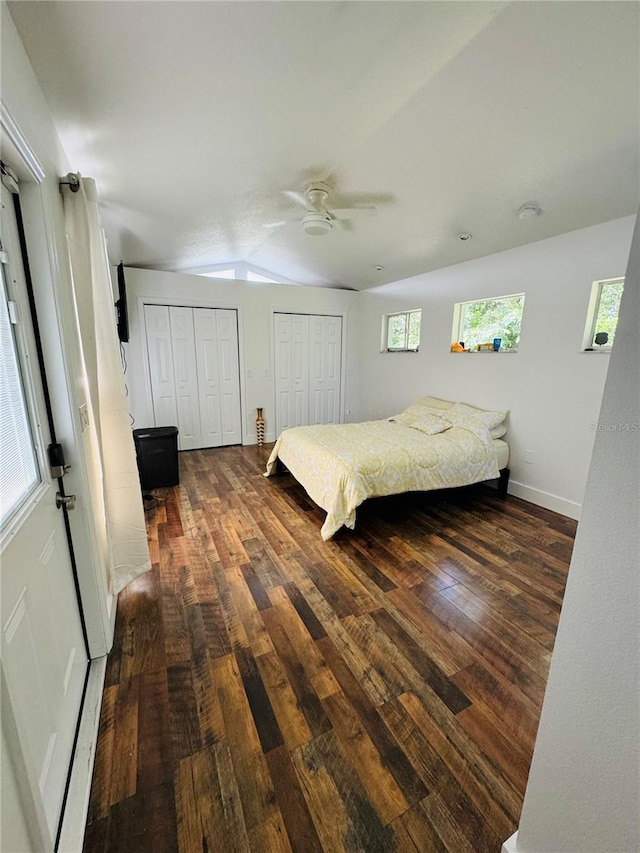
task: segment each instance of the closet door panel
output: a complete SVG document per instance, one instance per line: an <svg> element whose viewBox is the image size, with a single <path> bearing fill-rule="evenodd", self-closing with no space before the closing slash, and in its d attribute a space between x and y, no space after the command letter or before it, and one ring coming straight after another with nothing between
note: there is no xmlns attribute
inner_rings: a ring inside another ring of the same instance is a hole
<svg viewBox="0 0 640 853"><path fill-rule="evenodd" d="M241 443L241 429L237 314L236 310L193 308L199 395L201 416L202 446L214 447Z"/></svg>
<svg viewBox="0 0 640 853"><path fill-rule="evenodd" d="M221 402L222 430L222 445L241 444L240 390L239 385L239 364L237 314L236 310L215 309L218 345L218 368Z"/></svg>
<svg viewBox="0 0 640 853"><path fill-rule="evenodd" d="M309 424L340 423L341 347L342 343L342 318L331 316L310 316L310 323L309 416Z"/></svg>
<svg viewBox="0 0 640 853"><path fill-rule="evenodd" d="M292 421L292 426L308 425L308 407L309 391L308 382L309 360L309 317L305 315L292 315L292 378L293 382L292 397L293 404Z"/></svg>
<svg viewBox="0 0 640 853"><path fill-rule="evenodd" d="M342 350L342 318L329 316L325 318L324 380L324 423L340 423L340 405Z"/></svg>
<svg viewBox="0 0 640 853"><path fill-rule="evenodd" d="M321 424L325 422L324 378L325 372L325 350L326 318L321 316L310 316L309 324L309 424Z"/></svg>
<svg viewBox="0 0 640 853"><path fill-rule="evenodd" d="M276 438L284 429L308 423L308 405L309 325L307 316L275 313L276 376L275 381L276 413Z"/></svg>
<svg viewBox="0 0 640 853"><path fill-rule="evenodd" d="M195 345L192 309L172 306L169 310L173 356L179 436L179 449L184 450L195 449L202 446L200 423L200 413L195 352Z"/></svg>
<svg viewBox="0 0 640 853"><path fill-rule="evenodd" d="M150 373L154 421L154 426L177 426L178 418L175 387L169 310L167 306L144 305L144 313L147 341L147 354Z"/></svg>
<svg viewBox="0 0 640 853"><path fill-rule="evenodd" d="M292 419L290 412L292 411L292 383L291 379L292 367L291 322L291 315L283 314L274 314L275 330L274 335L275 357L275 378L276 434L276 438L282 430L290 427Z"/></svg>
<svg viewBox="0 0 640 853"><path fill-rule="evenodd" d="M215 309L206 309L194 308L193 312L198 382L198 390L200 405L202 447L216 447L222 445L220 386L218 372L218 341Z"/></svg>

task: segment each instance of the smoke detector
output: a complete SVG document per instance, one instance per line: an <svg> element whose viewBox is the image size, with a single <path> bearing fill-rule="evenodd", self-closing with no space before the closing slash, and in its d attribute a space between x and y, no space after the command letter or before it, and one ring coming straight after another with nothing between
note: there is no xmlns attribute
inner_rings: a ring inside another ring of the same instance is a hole
<svg viewBox="0 0 640 853"><path fill-rule="evenodd" d="M457 235L457 239L462 242L466 242L472 239L472 235L470 233L466 232L462 232Z"/></svg>
<svg viewBox="0 0 640 853"><path fill-rule="evenodd" d="M312 236L321 236L330 232L333 227L333 223L326 211L309 211L302 219L302 228L305 233Z"/></svg>
<svg viewBox="0 0 640 853"><path fill-rule="evenodd" d="M521 220L525 220L529 219L534 218L542 214L542 211L540 207L534 204L525 204L518 210L518 215Z"/></svg>

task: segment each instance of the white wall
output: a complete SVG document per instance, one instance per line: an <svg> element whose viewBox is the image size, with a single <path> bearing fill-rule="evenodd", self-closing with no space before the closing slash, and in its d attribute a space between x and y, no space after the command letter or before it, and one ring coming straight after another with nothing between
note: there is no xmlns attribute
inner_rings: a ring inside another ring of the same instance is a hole
<svg viewBox="0 0 640 853"><path fill-rule="evenodd" d="M491 408L510 410L508 440L511 447L511 492L576 518L582 501L597 418L610 355L580 352L592 281L624 275L635 217L628 217L383 286L362 294L361 375L364 418L375 418L390 415L425 393ZM517 354L450 354L453 303L519 292L526 292L521 343ZM380 353L381 314L409 308L423 308L420 353ZM523 463L524 450L534 451L534 464Z"/></svg>
<svg viewBox="0 0 640 853"><path fill-rule="evenodd" d="M343 416L346 421L357 420L359 415L359 395L358 374L359 336L357 308L360 296L357 292L313 287L218 280L195 275L125 268L130 325L130 341L126 352L128 366L126 378L136 428L153 425L153 418L148 383L145 377L145 339L142 306L146 300L155 300L169 304L202 305L206 307L234 308L239 311L241 390L243 405L243 444L254 444L256 406L263 406L266 424L265 441L274 441L275 419L273 369L273 311L344 315L343 342L343 359L345 363L343 397Z"/></svg>
<svg viewBox="0 0 640 853"><path fill-rule="evenodd" d="M524 853L629 853L640 850L640 669L638 656L640 629L640 227L637 228L627 274L622 309L598 422L604 427L596 436L581 520L579 524L516 844L511 848Z"/></svg>

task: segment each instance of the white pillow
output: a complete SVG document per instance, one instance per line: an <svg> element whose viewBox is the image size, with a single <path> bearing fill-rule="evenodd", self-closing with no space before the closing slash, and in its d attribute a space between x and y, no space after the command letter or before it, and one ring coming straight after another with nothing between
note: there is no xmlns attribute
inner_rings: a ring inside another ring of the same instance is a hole
<svg viewBox="0 0 640 853"><path fill-rule="evenodd" d="M506 417L507 411L495 412L475 408L463 403L456 402L451 408L447 410L446 416L455 426L464 426L466 422L473 425L479 425L484 426L489 430L494 429L501 425Z"/></svg>
<svg viewBox="0 0 640 853"><path fill-rule="evenodd" d="M489 434L492 439L498 439L505 435L507 431L507 427L503 424L502 424L494 428L489 429Z"/></svg>
<svg viewBox="0 0 640 853"><path fill-rule="evenodd" d="M395 416L391 420L421 431L429 435L434 435L445 431L453 426L447 419L436 414L425 407L414 405Z"/></svg>
<svg viewBox="0 0 640 853"><path fill-rule="evenodd" d="M416 401L416 405L418 405L437 410L446 410L455 404L453 402L429 396L426 396Z"/></svg>

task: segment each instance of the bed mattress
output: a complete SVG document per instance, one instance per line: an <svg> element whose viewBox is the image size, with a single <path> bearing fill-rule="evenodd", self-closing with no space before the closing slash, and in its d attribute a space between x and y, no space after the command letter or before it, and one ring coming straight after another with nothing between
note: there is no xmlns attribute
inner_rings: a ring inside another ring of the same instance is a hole
<svg viewBox="0 0 640 853"><path fill-rule="evenodd" d="M427 435L409 427L387 421L374 421L357 424L327 425L295 427L284 431L278 439L267 464L266 476L274 473L278 457L317 504L328 512L321 533L324 540L328 539L342 526L354 528L356 508L367 498L416 491L458 487L497 478L503 461L508 458L508 445L500 440L491 440L486 429L451 428L436 435Z"/></svg>
<svg viewBox="0 0 640 853"><path fill-rule="evenodd" d="M493 439L492 443L496 456L498 467L501 470L508 466L509 458L509 445L503 439Z"/></svg>

